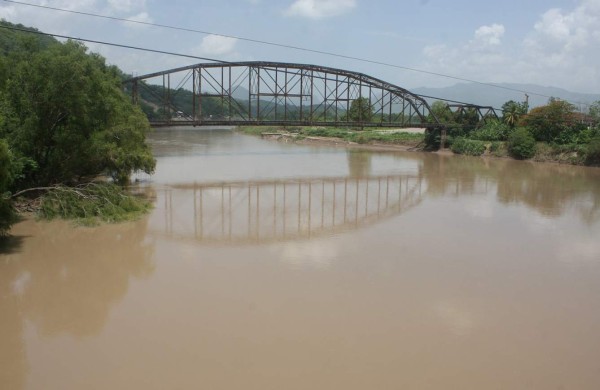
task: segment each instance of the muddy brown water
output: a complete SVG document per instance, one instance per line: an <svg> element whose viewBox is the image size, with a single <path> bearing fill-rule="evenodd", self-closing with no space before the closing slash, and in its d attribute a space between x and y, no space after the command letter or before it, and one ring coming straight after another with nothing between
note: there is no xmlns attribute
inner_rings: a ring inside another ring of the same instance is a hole
<svg viewBox="0 0 600 390"><path fill-rule="evenodd" d="M13 227L13 238L0 249L0 389L596 389L600 388L600 169L412 153L381 153L277 143L222 130L158 130L150 137L158 162L155 176L139 175L138 186L156 201L152 213L138 222L89 228L74 227L71 223L25 221Z"/></svg>

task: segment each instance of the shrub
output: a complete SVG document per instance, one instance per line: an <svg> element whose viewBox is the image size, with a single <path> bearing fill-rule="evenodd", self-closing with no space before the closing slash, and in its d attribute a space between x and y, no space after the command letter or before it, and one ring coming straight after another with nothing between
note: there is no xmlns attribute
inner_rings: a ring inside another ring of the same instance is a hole
<svg viewBox="0 0 600 390"><path fill-rule="evenodd" d="M451 146L451 150L455 153L460 154L474 156L480 156L486 151L486 146L484 142L480 141L467 139L460 137L454 139Z"/></svg>
<svg viewBox="0 0 600 390"><path fill-rule="evenodd" d="M595 136L597 137L593 138L587 146L585 163L588 165L600 165L600 136Z"/></svg>
<svg viewBox="0 0 600 390"><path fill-rule="evenodd" d="M147 201L125 193L121 187L110 183L90 183L76 187L55 186L42 197L41 207L38 213L42 218L49 219L59 218L68 219L74 219L85 225L95 225L101 222L120 222L135 219L149 210L151 206Z"/></svg>
<svg viewBox="0 0 600 390"><path fill-rule="evenodd" d="M490 153L495 156L498 157L503 157L507 155L507 151L506 144L507 143L499 141L495 141L490 143Z"/></svg>
<svg viewBox="0 0 600 390"><path fill-rule="evenodd" d="M482 141L505 141L508 137L512 130L509 125L495 120L487 123L482 127L474 131L470 134L469 138Z"/></svg>
<svg viewBox="0 0 600 390"><path fill-rule="evenodd" d="M508 141L508 150L511 156L515 158L522 159L528 159L533 157L535 153L536 147L536 143L534 138L530 132L525 128L518 128L509 136Z"/></svg>

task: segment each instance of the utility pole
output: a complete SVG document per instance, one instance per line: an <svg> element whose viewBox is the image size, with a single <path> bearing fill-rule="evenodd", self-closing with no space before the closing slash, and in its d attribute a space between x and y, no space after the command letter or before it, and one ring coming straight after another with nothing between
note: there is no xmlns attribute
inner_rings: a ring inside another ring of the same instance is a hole
<svg viewBox="0 0 600 390"><path fill-rule="evenodd" d="M528 113L529 109L529 96L526 92L525 94L525 100L526 110L526 114Z"/></svg>

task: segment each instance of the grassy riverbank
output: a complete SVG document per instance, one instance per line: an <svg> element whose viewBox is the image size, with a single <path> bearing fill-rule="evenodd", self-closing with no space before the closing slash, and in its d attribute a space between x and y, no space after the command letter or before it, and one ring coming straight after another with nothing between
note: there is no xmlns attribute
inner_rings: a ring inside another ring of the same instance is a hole
<svg viewBox="0 0 600 390"><path fill-rule="evenodd" d="M115 223L138 219L152 209L152 203L147 199L130 193L124 188L113 183L101 182L91 182L74 186L56 186L40 188L35 188L21 195L17 193L14 202L16 210L21 214L30 213L41 219L47 220L60 219L72 220L81 225L88 226L94 226L104 223Z"/></svg>
<svg viewBox="0 0 600 390"><path fill-rule="evenodd" d="M473 156L485 156L502 158L528 159L538 162L551 162L564 164L598 166L600 162L596 158L600 146L593 142L560 144L530 140L530 144L526 148L514 141L508 140L508 135L504 136L507 140L494 140L495 136L487 133L484 129L472 133L468 136L456 137L450 136L447 141L447 147L452 153ZM393 130L361 130L344 128L305 127L253 126L244 126L237 128L241 133L279 139L283 139L287 142L332 144L350 146L368 146L375 148L402 147L403 150L417 150L436 149L427 147L425 133L406 132L401 129Z"/></svg>
<svg viewBox="0 0 600 390"><path fill-rule="evenodd" d="M238 128L238 131L246 134L255 135L279 137L284 137L289 140L300 142L308 140L316 142L330 143L333 140L337 140L341 143L361 145L400 145L405 147L418 149L424 147L424 134L416 132L408 132L401 129L395 130L358 130L349 128L323 127L290 127L270 126L266 127L254 126L243 126Z"/></svg>

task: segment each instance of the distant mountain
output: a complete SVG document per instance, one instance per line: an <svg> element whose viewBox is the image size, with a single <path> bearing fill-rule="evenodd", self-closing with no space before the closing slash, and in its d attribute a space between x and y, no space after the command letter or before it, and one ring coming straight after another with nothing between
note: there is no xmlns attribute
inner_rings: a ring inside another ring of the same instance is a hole
<svg viewBox="0 0 600 390"><path fill-rule="evenodd" d="M589 104L600 100L600 94L588 94L572 92L559 88L551 87L547 87L531 84L515 84L505 83L493 84L498 87L473 83L460 83L453 86L441 88L418 88L410 90L417 94L452 100L486 106L492 106L499 109L506 101L512 100L521 102L525 100L524 94L514 90L527 91L529 94L529 102L530 108L547 104L550 96L571 102L577 106L581 103ZM586 109L585 105L581 104L582 111Z"/></svg>

